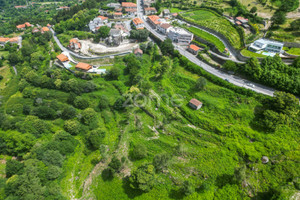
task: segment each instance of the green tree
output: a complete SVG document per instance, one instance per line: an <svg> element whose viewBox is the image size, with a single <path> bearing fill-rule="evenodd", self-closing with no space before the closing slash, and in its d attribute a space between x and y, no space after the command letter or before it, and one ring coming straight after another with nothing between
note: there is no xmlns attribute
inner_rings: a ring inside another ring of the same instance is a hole
<svg viewBox="0 0 300 200"><path fill-rule="evenodd" d="M76 108L83 109L87 109L85 108L89 107L89 102L87 100L80 96L77 96L74 101L74 105Z"/></svg>
<svg viewBox="0 0 300 200"><path fill-rule="evenodd" d="M76 113L77 113L75 108L71 106L67 106L63 109L62 114L62 118L66 120L67 119L71 119L76 117Z"/></svg>
<svg viewBox="0 0 300 200"><path fill-rule="evenodd" d="M204 89L207 84L207 80L203 77L201 77L197 79L195 86L196 90L198 90L199 91Z"/></svg>
<svg viewBox="0 0 300 200"><path fill-rule="evenodd" d="M286 21L286 13L281 11L276 11L278 12L275 12L271 19L274 25L280 25L285 23Z"/></svg>
<svg viewBox="0 0 300 200"><path fill-rule="evenodd" d="M148 192L152 189L155 184L155 179L154 166L152 165L144 165L142 166L141 166L135 170L134 170L129 179L130 183L130 187L131 187L134 189L138 189L144 192Z"/></svg>
<svg viewBox="0 0 300 200"><path fill-rule="evenodd" d="M109 107L109 100L107 96L103 95L102 94L99 98L99 103L98 107L101 109L105 109Z"/></svg>
<svg viewBox="0 0 300 200"><path fill-rule="evenodd" d="M61 174L62 173L62 169L60 167L52 165L51 164L48 168L46 176L48 180L54 180L58 178Z"/></svg>
<svg viewBox="0 0 300 200"><path fill-rule="evenodd" d="M172 40L168 38L169 39L164 40L161 45L160 48L163 55L174 55L174 47L172 43Z"/></svg>
<svg viewBox="0 0 300 200"><path fill-rule="evenodd" d="M300 31L300 19L297 19L293 21L290 25L291 29L295 31Z"/></svg>
<svg viewBox="0 0 300 200"><path fill-rule="evenodd" d="M167 168L169 164L170 156L166 153L161 153L163 154L159 154L155 156L153 160L153 164L155 168L157 171L161 171Z"/></svg>
<svg viewBox="0 0 300 200"><path fill-rule="evenodd" d="M257 11L257 6L256 8L255 6L251 8L250 12L252 13L256 13Z"/></svg>
<svg viewBox="0 0 300 200"><path fill-rule="evenodd" d="M106 76L111 80L118 80L120 75L121 75L121 69L118 67L115 66L113 67L109 70L108 71Z"/></svg>
<svg viewBox="0 0 300 200"><path fill-rule="evenodd" d="M103 39L108 37L111 29L107 26L101 26L99 30L98 31L98 32L95 36L94 40L97 44L99 42L101 38Z"/></svg>
<svg viewBox="0 0 300 200"><path fill-rule="evenodd" d="M10 178L12 176L17 174L19 175L23 173L24 164L18 161L14 160L9 160L6 162L5 169L6 178Z"/></svg>
<svg viewBox="0 0 300 200"><path fill-rule="evenodd" d="M114 170L115 172L119 172L119 170L120 170L122 165L120 160L115 156L114 156L108 166Z"/></svg>
<svg viewBox="0 0 300 200"><path fill-rule="evenodd" d="M65 131L66 131L71 134L74 135L78 135L81 131L82 129L80 123L76 120L67 120L66 122L65 120L64 127Z"/></svg>
<svg viewBox="0 0 300 200"><path fill-rule="evenodd" d="M81 119L82 123L86 125L89 125L95 122L96 120L97 122L96 116L97 114L93 108L86 108L85 110L81 112L81 117L82 115Z"/></svg>
<svg viewBox="0 0 300 200"><path fill-rule="evenodd" d="M237 64L234 62L229 60L225 62L223 66L226 70L232 71L236 72L238 69Z"/></svg>
<svg viewBox="0 0 300 200"><path fill-rule="evenodd" d="M95 150L99 149L101 144L102 144L103 139L104 139L106 134L105 131L104 131L100 129L96 129L98 130L94 130L89 133L87 137L88 146L93 150Z"/></svg>
<svg viewBox="0 0 300 200"><path fill-rule="evenodd" d="M145 158L147 155L147 149L145 145L139 144L135 146L131 152L130 155L132 159L139 160Z"/></svg>
<svg viewBox="0 0 300 200"><path fill-rule="evenodd" d="M183 182L182 191L186 196L188 196L194 193L195 192L195 188L191 182L187 180L188 181L185 181Z"/></svg>
<svg viewBox="0 0 300 200"><path fill-rule="evenodd" d="M60 151L48 150L43 154L42 160L45 164L46 165L48 166L53 165L60 167L62 167L62 165L64 160L63 156L58 152Z"/></svg>

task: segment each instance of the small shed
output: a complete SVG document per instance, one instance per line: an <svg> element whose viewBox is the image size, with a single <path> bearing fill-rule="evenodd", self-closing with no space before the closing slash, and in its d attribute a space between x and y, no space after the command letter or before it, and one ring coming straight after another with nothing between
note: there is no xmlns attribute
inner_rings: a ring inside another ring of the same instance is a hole
<svg viewBox="0 0 300 200"><path fill-rule="evenodd" d="M197 55L200 50L200 47L197 46L193 44L192 44L188 46L188 51L189 51L195 55Z"/></svg>
<svg viewBox="0 0 300 200"><path fill-rule="evenodd" d="M143 51L139 48L138 48L134 50L134 54L137 56L142 56L143 55Z"/></svg>
<svg viewBox="0 0 300 200"><path fill-rule="evenodd" d="M189 101L189 106L194 109L197 110L198 110L202 107L203 103L200 101L194 98Z"/></svg>

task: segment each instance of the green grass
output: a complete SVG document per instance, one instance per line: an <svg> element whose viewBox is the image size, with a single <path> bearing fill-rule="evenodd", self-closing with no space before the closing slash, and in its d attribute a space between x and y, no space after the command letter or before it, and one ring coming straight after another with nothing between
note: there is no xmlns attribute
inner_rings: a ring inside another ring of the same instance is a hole
<svg viewBox="0 0 300 200"><path fill-rule="evenodd" d="M220 52L224 52L225 50L225 45L216 37L204 31L194 27L189 27L188 30L193 33L193 34L197 36L214 44Z"/></svg>
<svg viewBox="0 0 300 200"><path fill-rule="evenodd" d="M261 54L250 51L246 49L243 49L241 52L241 54L247 57L262 57L263 58L268 56Z"/></svg>
<svg viewBox="0 0 300 200"><path fill-rule="evenodd" d="M214 30L224 35L230 42L235 48L240 49L241 45L240 37L237 31L228 20L227 20L222 17L220 17L213 13L207 10L196 10L198 11L187 12L183 13L182 16L189 21L191 21L202 26L204 26Z"/></svg>
<svg viewBox="0 0 300 200"><path fill-rule="evenodd" d="M284 48L285 51L290 54L295 55L299 55L300 57L300 48Z"/></svg>
<svg viewBox="0 0 300 200"><path fill-rule="evenodd" d="M171 8L170 11L172 13L178 13L184 11L178 8Z"/></svg>

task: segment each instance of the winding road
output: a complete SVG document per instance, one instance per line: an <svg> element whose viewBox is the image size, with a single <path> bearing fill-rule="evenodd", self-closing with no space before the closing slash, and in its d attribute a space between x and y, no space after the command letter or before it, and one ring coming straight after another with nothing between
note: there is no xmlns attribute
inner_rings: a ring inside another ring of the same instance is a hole
<svg viewBox="0 0 300 200"><path fill-rule="evenodd" d="M208 72L220 78L227 80L231 83L237 86L244 87L244 88L252 90L258 93L261 93L266 95L273 96L275 91L276 90L271 88L263 85L252 82L234 75L231 75L223 71L217 69L201 61L194 55L189 52L184 48L180 46L175 43L173 43L174 47L180 52L180 54L184 56L194 63L201 67ZM150 26L146 21L146 17L144 14L143 8L141 2L143 0L137 0L137 7L138 17L141 18L145 25L145 28L153 34L158 38L163 41L166 39L166 36L159 33Z"/></svg>

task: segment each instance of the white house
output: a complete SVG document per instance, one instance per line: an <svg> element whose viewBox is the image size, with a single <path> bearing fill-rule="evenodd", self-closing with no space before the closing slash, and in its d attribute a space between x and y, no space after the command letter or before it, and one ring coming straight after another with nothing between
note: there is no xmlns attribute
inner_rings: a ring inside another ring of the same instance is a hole
<svg viewBox="0 0 300 200"><path fill-rule="evenodd" d="M161 24L157 26L157 30L163 34L165 34L166 35L171 27L173 26L167 23L162 23L164 24Z"/></svg>
<svg viewBox="0 0 300 200"><path fill-rule="evenodd" d="M184 29L177 27L172 27L170 28L169 29L167 35L173 42L181 44L189 44L193 39L193 34L189 32Z"/></svg>
<svg viewBox="0 0 300 200"><path fill-rule="evenodd" d="M261 39L257 40L249 46L248 50L255 52L261 51L265 51L273 53L281 53L284 45L284 43L275 41L273 41L265 39Z"/></svg>
<svg viewBox="0 0 300 200"><path fill-rule="evenodd" d="M95 18L91 21L90 21L88 26L89 26L90 31L95 32L96 32L96 31L99 27L103 26L108 22L108 18L103 16L99 16Z"/></svg>
<svg viewBox="0 0 300 200"><path fill-rule="evenodd" d="M157 13L157 12L156 8L152 7L149 7L144 9L145 11L145 15L152 15Z"/></svg>

